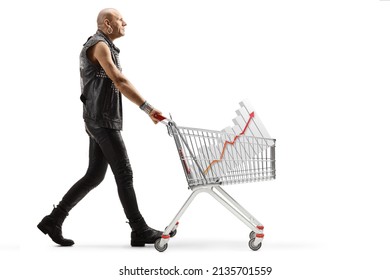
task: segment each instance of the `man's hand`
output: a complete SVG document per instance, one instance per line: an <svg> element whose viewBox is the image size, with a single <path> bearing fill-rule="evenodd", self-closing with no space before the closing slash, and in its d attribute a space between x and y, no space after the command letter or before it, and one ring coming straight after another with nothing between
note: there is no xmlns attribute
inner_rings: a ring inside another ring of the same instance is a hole
<svg viewBox="0 0 390 280"><path fill-rule="evenodd" d="M156 125L160 120L155 117L157 115L162 115L162 114L159 110L155 109L154 109L150 112L149 116Z"/></svg>

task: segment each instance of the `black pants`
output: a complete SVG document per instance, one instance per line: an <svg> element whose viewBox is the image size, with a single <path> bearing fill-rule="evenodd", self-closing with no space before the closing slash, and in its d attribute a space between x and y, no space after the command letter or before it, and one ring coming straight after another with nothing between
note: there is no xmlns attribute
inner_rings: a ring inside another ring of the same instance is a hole
<svg viewBox="0 0 390 280"><path fill-rule="evenodd" d="M126 216L130 222L142 218L138 208L136 197L133 187L133 176L131 167L125 146L120 131L106 128L101 128L86 124L86 130L90 138L89 153L89 166L85 175L69 189L59 204L60 207L69 212L79 201L87 195L87 193L100 184L104 179L108 165L110 165L116 181L119 197Z"/></svg>

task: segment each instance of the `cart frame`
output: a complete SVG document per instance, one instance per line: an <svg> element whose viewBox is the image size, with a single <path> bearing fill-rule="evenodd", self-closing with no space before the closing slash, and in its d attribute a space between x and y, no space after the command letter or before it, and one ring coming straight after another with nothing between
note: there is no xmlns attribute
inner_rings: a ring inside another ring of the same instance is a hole
<svg viewBox="0 0 390 280"><path fill-rule="evenodd" d="M264 226L222 188L222 185L252 182L275 179L276 175L275 162L275 139L254 136L252 132L237 134L231 134L219 131L184 127L179 127L171 120L159 115L159 120L168 127L168 135L173 136L179 156L188 184L188 188L193 191L167 227L160 238L155 242L155 249L163 253L167 248L170 237L176 234L180 218L198 194L203 193L208 193L247 226L251 229L249 236L249 247L255 251L260 249L264 236Z"/></svg>

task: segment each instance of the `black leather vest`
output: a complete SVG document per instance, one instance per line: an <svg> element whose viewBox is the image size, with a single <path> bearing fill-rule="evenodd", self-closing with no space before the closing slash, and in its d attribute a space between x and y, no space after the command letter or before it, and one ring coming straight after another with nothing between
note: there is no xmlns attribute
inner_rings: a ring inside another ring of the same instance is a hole
<svg viewBox="0 0 390 280"><path fill-rule="evenodd" d="M87 50L92 46L101 41L107 44L110 49L112 60L120 71L122 71L119 60L119 54L120 50L116 47L110 39L105 36L102 32L98 30L97 33L90 37L84 45L80 55L80 67L81 89L81 94L80 98L83 103L83 117L86 122L95 126L119 130L122 130L122 99L121 94L118 89L115 88L114 84L100 65L93 64L87 57Z"/></svg>

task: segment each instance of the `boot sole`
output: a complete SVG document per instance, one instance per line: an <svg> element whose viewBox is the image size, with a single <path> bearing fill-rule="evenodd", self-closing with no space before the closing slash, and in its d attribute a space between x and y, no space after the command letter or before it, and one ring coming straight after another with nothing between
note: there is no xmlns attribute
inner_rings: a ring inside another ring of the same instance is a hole
<svg viewBox="0 0 390 280"><path fill-rule="evenodd" d="M68 243L59 242L55 240L54 241L53 239L50 235L49 233L49 236L52 240L55 243L61 246L65 246L65 247L74 245L74 242L72 241ZM50 232L49 231L42 223L39 223L37 226L40 231L46 235Z"/></svg>
<svg viewBox="0 0 390 280"><path fill-rule="evenodd" d="M134 247L144 247L145 245L145 243L143 242L131 242L131 246Z"/></svg>

